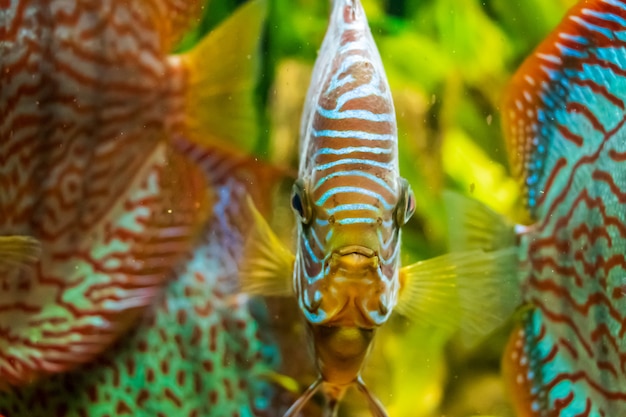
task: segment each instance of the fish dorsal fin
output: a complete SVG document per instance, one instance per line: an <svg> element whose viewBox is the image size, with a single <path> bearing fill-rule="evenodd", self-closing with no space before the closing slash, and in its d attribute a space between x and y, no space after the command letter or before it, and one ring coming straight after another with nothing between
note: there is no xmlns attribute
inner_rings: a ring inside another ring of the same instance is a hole
<svg viewBox="0 0 626 417"><path fill-rule="evenodd" d="M183 64L187 70L187 91L185 99L185 127L188 140L206 145L218 145L235 153L250 154L258 144L259 122L254 95L260 59L259 47L262 34L262 25L265 19L266 7L265 1L255 0L244 4L231 16L214 30L192 50L181 56Z"/></svg>
<svg viewBox="0 0 626 417"><path fill-rule="evenodd" d="M516 245L516 227L503 216L497 213L478 200L472 199L451 191L445 191L443 197L448 219L448 229L450 250L454 252L481 249L479 250L491 251Z"/></svg>
<svg viewBox="0 0 626 417"><path fill-rule="evenodd" d="M626 38L626 3L620 0L582 1L571 9L559 25L523 64L513 77L505 96L503 108L503 123L510 160L514 175L523 185L526 205L534 218L544 217L537 211L548 199L553 201L559 197L549 189L566 189L570 168L621 129L624 120L626 89L624 42ZM615 154L618 159L626 156Z"/></svg>

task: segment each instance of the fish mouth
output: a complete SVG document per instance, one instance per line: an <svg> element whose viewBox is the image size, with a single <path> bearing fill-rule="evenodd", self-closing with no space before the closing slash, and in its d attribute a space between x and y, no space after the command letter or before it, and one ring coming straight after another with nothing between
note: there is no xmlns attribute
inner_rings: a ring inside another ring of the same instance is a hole
<svg viewBox="0 0 626 417"><path fill-rule="evenodd" d="M376 255L375 251L369 248L363 246L357 245L351 245L340 248L335 251L339 256L343 256L351 254L355 254L363 256L370 258Z"/></svg>
<svg viewBox="0 0 626 417"><path fill-rule="evenodd" d="M379 259L375 251L366 247L358 245L349 245L333 251L328 262L331 269L342 271L350 275L355 272L363 271L367 270L378 269L380 265Z"/></svg>

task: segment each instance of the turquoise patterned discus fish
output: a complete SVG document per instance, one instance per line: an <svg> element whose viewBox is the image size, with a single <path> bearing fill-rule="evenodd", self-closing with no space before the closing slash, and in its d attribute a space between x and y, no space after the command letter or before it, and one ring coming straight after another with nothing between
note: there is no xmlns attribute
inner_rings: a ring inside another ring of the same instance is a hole
<svg viewBox="0 0 626 417"><path fill-rule="evenodd" d="M279 360L275 347L268 342L268 335L262 332L258 320L263 318L251 310L246 296L236 294L236 278L239 258L250 221L244 209L248 196L253 195L258 204L268 205L272 187L278 178L272 171L246 158L237 157L213 150L202 150L181 142L179 149L200 165L211 179L209 186L216 196L210 219L204 227L201 240L168 284L164 292L141 318L136 328L94 361L72 372L52 376L33 386L12 388L7 392L0 392L0 414L9 417L120 417L125 416L166 417L175 416L188 417L275 416L272 391L260 376Z"/></svg>
<svg viewBox="0 0 626 417"><path fill-rule="evenodd" d="M582 1L570 10L562 22L535 51L515 74L506 96L503 108L504 127L512 169L521 184L532 225L514 229L503 219L476 203L467 207L470 245L492 250L506 242L520 241L512 257L509 249L492 252L504 265L519 265L518 271L501 265L498 269L505 276L516 276L521 285L523 301L527 306L520 324L512 335L503 359L504 372L518 415L528 417L551 416L626 416L626 127L626 2L615 0ZM492 244L484 238L486 231L492 232Z"/></svg>

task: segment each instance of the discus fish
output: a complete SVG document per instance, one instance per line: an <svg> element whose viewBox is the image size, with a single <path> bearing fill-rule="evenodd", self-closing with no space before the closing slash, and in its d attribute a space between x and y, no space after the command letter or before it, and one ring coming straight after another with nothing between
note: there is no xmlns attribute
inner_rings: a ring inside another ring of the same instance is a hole
<svg viewBox="0 0 626 417"><path fill-rule="evenodd" d="M269 335L262 332L263 318L242 294L234 296L238 264L246 232L251 220L244 209L249 192L257 202L266 204L278 177L272 169L247 158L230 155L213 149L199 149L180 141L176 147L202 167L216 196L208 223L204 225L201 239L163 291L131 331L99 357L72 372L53 375L30 386L12 388L9 392L0 392L0 415L15 417L193 416L202 417L247 416L276 416L273 391L260 376L279 360ZM257 7L253 7L245 13L263 14Z"/></svg>
<svg viewBox="0 0 626 417"><path fill-rule="evenodd" d="M301 122L299 174L291 195L291 204L297 220L296 255L285 248L259 213L250 205L257 221L248 242L241 271L244 290L253 293L271 295L295 295L312 340L319 377L284 415L295 416L315 393L321 389L327 399L327 410L336 415L340 401L347 389L354 385L365 395L373 415L386 416L384 408L361 380L360 371L371 345L377 327L385 323L394 309L413 318L439 324L457 325L461 316L478 317L485 306L474 303L473 292L455 280L449 269L451 261L469 261L471 257L446 256L406 267L400 272L400 229L410 219L415 207L415 198L408 183L399 175L397 130L392 98L380 57L369 29L365 13L358 0L338 0L333 3L328 29L314 68ZM481 279L466 281L479 290L499 281Z"/></svg>
<svg viewBox="0 0 626 417"><path fill-rule="evenodd" d="M512 276L520 281L525 308L520 311L521 319L511 337L503 358L503 371L518 415L528 417L551 416L626 416L626 238L626 131L624 127L626 90L626 2L618 0L582 1L571 9L561 23L523 64L513 77L503 105L503 117L509 157L514 174L521 183L530 224L516 226L477 202L462 207L457 200L455 207L466 213L454 217L466 219L466 229L456 241L465 241L465 247L493 250L492 255L501 262L496 269L504 276Z"/></svg>
<svg viewBox="0 0 626 417"><path fill-rule="evenodd" d="M186 55L166 56L200 10L201 1L153 0L53 1L13 0L0 2L0 235L0 384L21 385L48 374L62 372L93 359L133 323L141 312L158 294L175 265L190 248L209 215L213 194L206 187L201 171L173 149L169 139L180 136L199 141L214 142L226 149L255 133L251 91L262 15L256 5L211 35Z"/></svg>

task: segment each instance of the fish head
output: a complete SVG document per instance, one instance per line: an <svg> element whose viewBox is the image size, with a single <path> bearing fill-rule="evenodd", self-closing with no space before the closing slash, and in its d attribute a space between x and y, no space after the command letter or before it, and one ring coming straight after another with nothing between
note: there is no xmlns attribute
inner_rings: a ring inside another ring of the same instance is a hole
<svg viewBox="0 0 626 417"><path fill-rule="evenodd" d="M298 232L294 279L294 287L301 311L310 323L328 326L349 326L361 328L372 328L385 322L396 304L399 287L398 275L401 227L406 223L414 212L415 200L408 182L399 176L386 189L387 193L372 191L371 184L362 182L362 177L342 176L345 182L334 187L335 192L331 197L327 188L311 186L311 181L298 180L294 185L291 200L292 207L298 220Z"/></svg>

